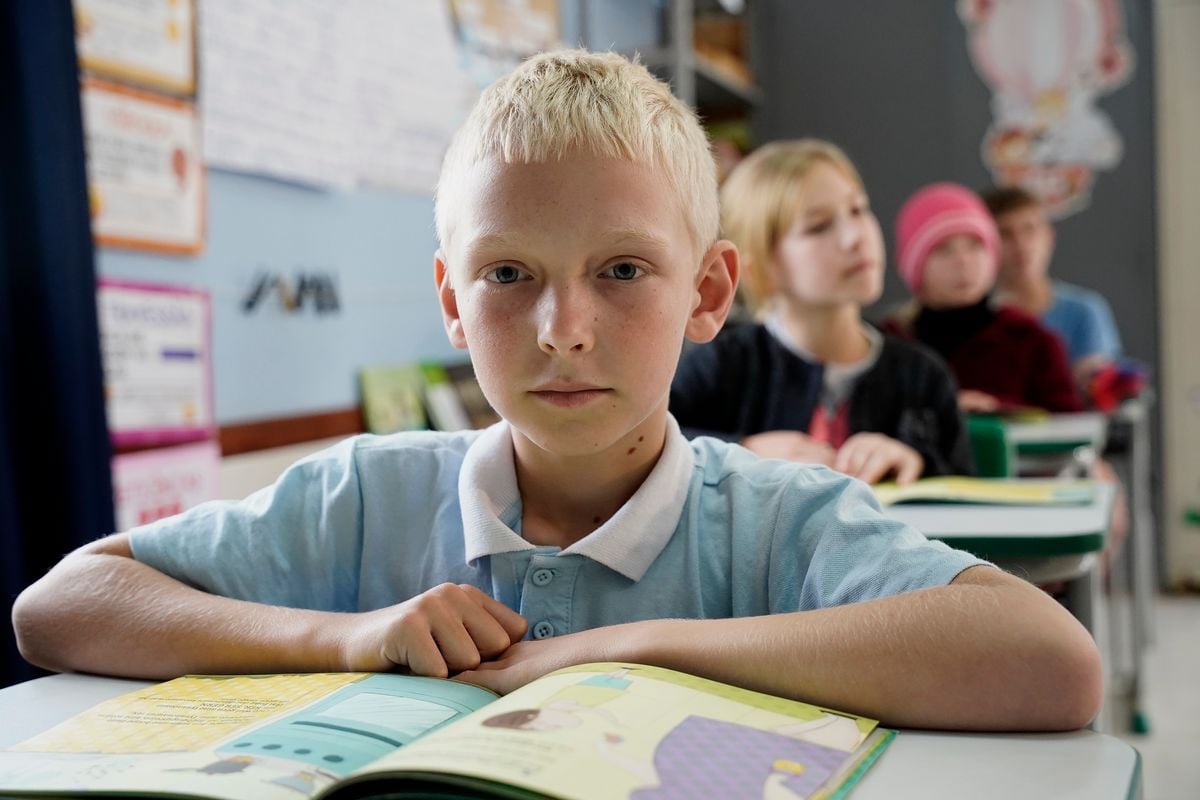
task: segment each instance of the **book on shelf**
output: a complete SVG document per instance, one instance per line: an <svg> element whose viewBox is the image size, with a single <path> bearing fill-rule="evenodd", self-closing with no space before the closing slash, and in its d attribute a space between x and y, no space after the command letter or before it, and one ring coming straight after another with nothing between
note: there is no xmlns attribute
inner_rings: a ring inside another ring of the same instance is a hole
<svg viewBox="0 0 1200 800"><path fill-rule="evenodd" d="M360 382L364 420L367 431L377 434L387 434L409 430L422 430L428 426L423 405L424 381L421 370L418 365L378 365L363 368L360 372Z"/></svg>
<svg viewBox="0 0 1200 800"><path fill-rule="evenodd" d="M104 795L209 798L466 798L562 798L755 797L842 798L896 735L874 721L665 669L631 664L601 663L566 668L542 677L504 697L464 682L389 673L332 673L254 676L185 676L110 699L0 754L0 794L7 797Z"/></svg>
<svg viewBox="0 0 1200 800"><path fill-rule="evenodd" d="M1086 505L1095 499L1096 484L1089 480L1033 479L1026 478L1000 479L951 476L921 479L906 485L889 482L881 483L871 487L882 506L910 502L927 503L948 503L1006 505L1056 506Z"/></svg>

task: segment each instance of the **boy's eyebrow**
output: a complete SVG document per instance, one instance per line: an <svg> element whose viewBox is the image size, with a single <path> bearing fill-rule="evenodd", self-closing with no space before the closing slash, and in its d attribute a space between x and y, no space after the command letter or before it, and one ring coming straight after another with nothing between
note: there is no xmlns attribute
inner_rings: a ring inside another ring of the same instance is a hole
<svg viewBox="0 0 1200 800"><path fill-rule="evenodd" d="M665 249L671 246L666 238L647 229L639 227L628 227L606 231L604 236L606 243L611 246L629 244L655 247ZM523 239L520 235L510 231L498 230L484 233L474 238L469 244L470 250L491 249L505 250L517 248Z"/></svg>

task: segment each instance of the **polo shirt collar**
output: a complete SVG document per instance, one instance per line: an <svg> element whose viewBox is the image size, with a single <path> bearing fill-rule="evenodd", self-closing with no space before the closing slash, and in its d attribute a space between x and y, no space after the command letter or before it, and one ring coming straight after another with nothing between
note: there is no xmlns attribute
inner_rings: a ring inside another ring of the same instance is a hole
<svg viewBox="0 0 1200 800"><path fill-rule="evenodd" d="M577 542L562 550L559 555L584 555L635 581L639 580L666 545L678 524L688 492L694 461L693 451L673 417L668 414L664 448L654 468L632 497L603 525ZM510 527L520 521L521 502L516 479L511 429L503 420L487 429L468 447L459 476L458 489L464 529L465 554L468 563L486 556L537 549Z"/></svg>

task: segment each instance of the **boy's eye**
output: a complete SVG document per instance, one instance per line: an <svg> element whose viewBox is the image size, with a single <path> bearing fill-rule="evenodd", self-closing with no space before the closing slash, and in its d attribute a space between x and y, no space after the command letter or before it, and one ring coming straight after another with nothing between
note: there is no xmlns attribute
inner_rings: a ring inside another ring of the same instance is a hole
<svg viewBox="0 0 1200 800"><path fill-rule="evenodd" d="M634 264L627 262L623 262L613 265L605 270L605 274L618 280L627 281L637 278L642 272L642 268Z"/></svg>
<svg viewBox="0 0 1200 800"><path fill-rule="evenodd" d="M509 284L514 283L521 279L522 275L521 270L511 265L502 265L491 270L485 275L485 279L498 284Z"/></svg>

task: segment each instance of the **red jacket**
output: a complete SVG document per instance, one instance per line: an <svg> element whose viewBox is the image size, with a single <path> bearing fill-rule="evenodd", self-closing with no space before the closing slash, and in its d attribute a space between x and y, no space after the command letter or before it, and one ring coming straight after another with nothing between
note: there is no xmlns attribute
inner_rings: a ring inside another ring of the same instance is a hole
<svg viewBox="0 0 1200 800"><path fill-rule="evenodd" d="M1081 411L1082 407L1063 346L1057 337L1031 316L1017 309L1005 307L996 311L991 323L950 352L944 355L961 389L972 389L988 393L1005 405L1038 407L1053 412ZM883 329L915 339L911 326L892 319L884 324Z"/></svg>

